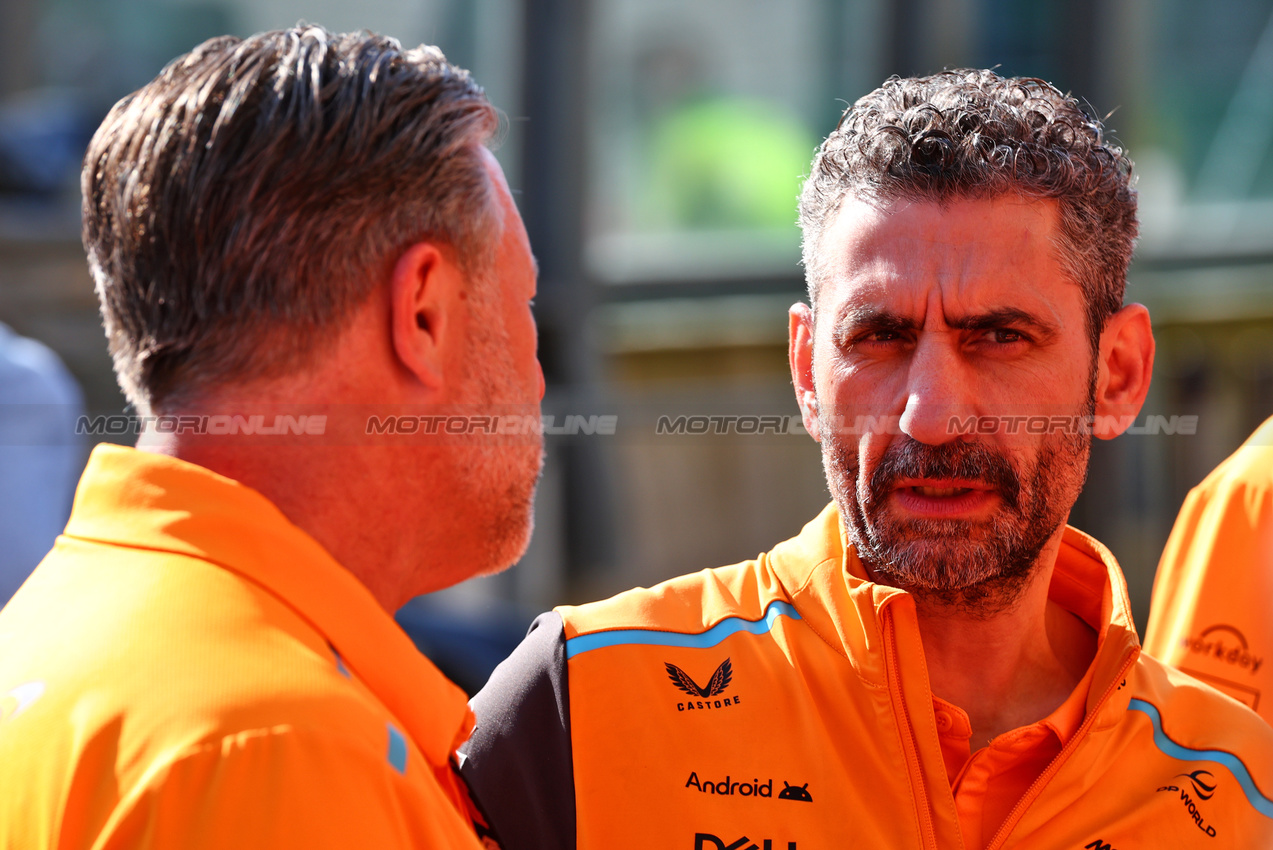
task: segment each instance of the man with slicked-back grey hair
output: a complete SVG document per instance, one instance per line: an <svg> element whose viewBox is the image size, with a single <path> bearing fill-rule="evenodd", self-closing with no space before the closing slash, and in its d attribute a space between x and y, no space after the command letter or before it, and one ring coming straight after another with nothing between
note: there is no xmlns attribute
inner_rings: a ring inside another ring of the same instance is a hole
<svg viewBox="0 0 1273 850"><path fill-rule="evenodd" d="M302 25L289 30L206 41L114 107L87 148L82 177L85 245L119 382L137 412L139 448L98 445L80 482L71 519L52 550L0 614L0 848L479 848L482 824L452 769L453 752L473 728L464 694L423 657L391 617L412 596L510 565L526 547L543 445L533 429L491 431L492 420L537 421L543 387L530 302L536 288L536 265L503 174L486 146L498 126L497 114L472 79L431 47L404 49L393 39ZM400 439L371 423L442 416L447 432ZM487 426L454 430L452 420Z"/></svg>
<svg viewBox="0 0 1273 850"><path fill-rule="evenodd" d="M963 70L888 82L850 107L817 154L799 202L810 303L791 307L789 362L804 425L820 446L832 503L796 536L752 560L545 614L473 701L479 724L461 755L461 771L505 850L640 847L704 850L812 850L819 848L1098 850L1273 847L1273 732L1248 708L1140 653L1121 573L1109 550L1065 522L1087 474L1091 435L1111 438L1135 420L1148 389L1154 348L1147 310L1122 299L1137 223L1130 160L1074 100L1038 79L1004 79L989 71ZM1092 487L1112 471L1095 469Z"/></svg>

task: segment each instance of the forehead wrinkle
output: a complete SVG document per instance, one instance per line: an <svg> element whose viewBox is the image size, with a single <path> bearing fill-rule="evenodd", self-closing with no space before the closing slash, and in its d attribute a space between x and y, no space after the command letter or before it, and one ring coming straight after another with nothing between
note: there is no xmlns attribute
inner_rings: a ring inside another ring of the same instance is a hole
<svg viewBox="0 0 1273 850"><path fill-rule="evenodd" d="M1059 333L1059 323L1024 308L1006 305L952 314L943 303L939 312L941 326L956 330L985 330L1012 325L1026 326L1047 339ZM896 330L918 330L928 324L928 301L921 306L923 315L914 316L865 299L849 298L837 310L835 325L842 329L870 328Z"/></svg>
<svg viewBox="0 0 1273 850"><path fill-rule="evenodd" d="M932 314L934 289L943 314L948 306L966 305L970 314L1021 306L1023 313L1032 313L1033 326L1057 328L1062 322L1058 307L1050 298L1031 298L1032 276L1049 271L1032 262L1021 265L1004 260L1010 256L1037 257L1038 248L1045 248L1047 258L1056 265L1059 247L1055 204L1018 203L1027 214L1004 232L985 202L971 200L950 206L908 203L887 204L845 203L825 236L823 250L835 244L835 254L827 258L817 300L830 303L841 326L854 312L853 323L865 317L860 307L874 305L898 314L913 313L923 325L931 319L951 325L946 316ZM952 221L948 214L965 203L971 206L969 221ZM1016 278L1020 291L1006 291L999 285L1005 276ZM849 289L844 302L835 304L833 291ZM917 221L897 227L899 216L917 217ZM1013 240L1007 244L995 244L992 232ZM1062 268L1062 279L1073 284L1073 277ZM1042 219L1043 228L1031 224L1030 218ZM994 207L1009 202L997 198Z"/></svg>

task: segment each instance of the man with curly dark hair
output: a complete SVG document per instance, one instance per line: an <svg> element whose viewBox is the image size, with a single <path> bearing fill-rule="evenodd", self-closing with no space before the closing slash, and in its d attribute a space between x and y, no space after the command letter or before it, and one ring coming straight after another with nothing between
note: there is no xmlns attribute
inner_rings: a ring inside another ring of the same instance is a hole
<svg viewBox="0 0 1273 850"><path fill-rule="evenodd" d="M462 755L461 772L507 848L681 847L708 850L839 847L1079 849L1273 847L1273 732L1243 706L1140 653L1121 573L1108 549L1065 523L1086 477L1091 435L1113 438L1136 417L1148 391L1154 348L1148 312L1122 299L1137 223L1130 161L1077 102L1039 79L1004 79L989 71L958 70L916 79L892 79L848 109L817 155L799 202L810 302L790 308L789 360L796 396L808 432L820 443L832 504L796 537L751 560L544 615L474 701L479 726Z"/></svg>

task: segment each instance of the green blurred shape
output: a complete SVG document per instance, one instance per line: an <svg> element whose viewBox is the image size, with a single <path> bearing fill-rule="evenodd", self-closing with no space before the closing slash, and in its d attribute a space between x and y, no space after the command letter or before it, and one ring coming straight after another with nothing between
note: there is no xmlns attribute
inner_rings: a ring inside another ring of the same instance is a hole
<svg viewBox="0 0 1273 850"><path fill-rule="evenodd" d="M806 129L767 101L732 97L713 97L693 100L675 108L655 123L650 136L647 190L643 224L655 228L768 228L794 225L800 183L809 166L815 145Z"/></svg>

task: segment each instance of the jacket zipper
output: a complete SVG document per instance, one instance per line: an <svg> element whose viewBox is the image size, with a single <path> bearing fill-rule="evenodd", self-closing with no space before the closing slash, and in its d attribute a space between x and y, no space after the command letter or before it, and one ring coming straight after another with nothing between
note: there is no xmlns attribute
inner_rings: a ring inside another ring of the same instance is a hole
<svg viewBox="0 0 1273 850"><path fill-rule="evenodd" d="M1071 739L1039 776L1015 805L988 845L984 850L996 850L1002 847L1029 805L1039 796L1043 788L1060 769L1087 735L1096 718L1107 702L1126 680L1127 675L1140 653L1138 649L1133 651L1098 702L1094 706Z"/></svg>
<svg viewBox="0 0 1273 850"><path fill-rule="evenodd" d="M901 691L901 682L896 660L897 650L894 620L891 611L886 611L884 619L884 633L886 644L886 664L890 696L900 715L899 720L903 730L902 743L912 786L917 796L916 803L923 848L938 848L923 772L918 753L918 747L908 706Z"/></svg>

